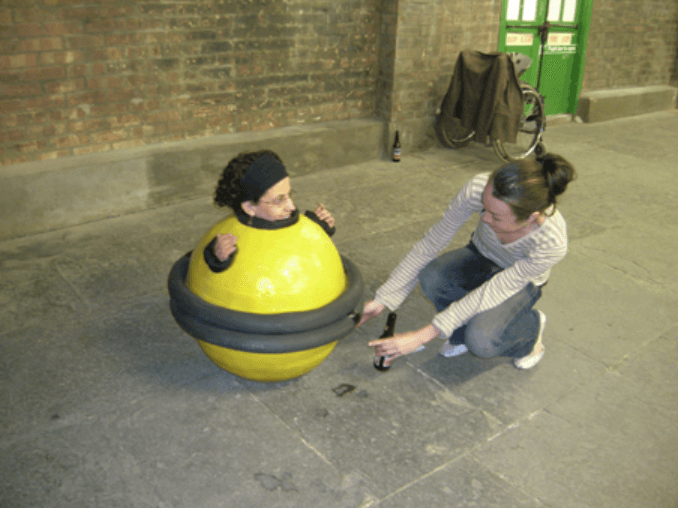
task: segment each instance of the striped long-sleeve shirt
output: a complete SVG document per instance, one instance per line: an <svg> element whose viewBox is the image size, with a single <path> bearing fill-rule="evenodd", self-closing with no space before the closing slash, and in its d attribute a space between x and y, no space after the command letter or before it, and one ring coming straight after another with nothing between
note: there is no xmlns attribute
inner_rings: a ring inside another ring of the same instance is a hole
<svg viewBox="0 0 678 510"><path fill-rule="evenodd" d="M454 330L468 322L473 316L497 306L517 293L530 282L537 286L542 285L548 280L551 268L563 258L567 251L567 236L565 220L557 210L540 227L514 242L503 244L492 229L480 220L471 239L482 255L493 261L504 269L460 300L453 303L434 317L432 324L440 330L443 338L449 338ZM394 270L387 281L378 289L375 300L393 310L398 308L416 285L419 272L447 246L462 225L475 213L483 211L482 195L490 174L484 173L476 176L467 183L451 201L441 220L430 229L422 240L416 243L400 264Z"/></svg>

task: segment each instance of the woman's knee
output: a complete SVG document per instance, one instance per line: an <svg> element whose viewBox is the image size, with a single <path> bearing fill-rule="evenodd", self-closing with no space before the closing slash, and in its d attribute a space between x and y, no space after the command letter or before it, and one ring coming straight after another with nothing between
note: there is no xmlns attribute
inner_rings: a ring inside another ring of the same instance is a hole
<svg viewBox="0 0 678 510"><path fill-rule="evenodd" d="M489 327L481 321L472 319L466 326L465 335L465 343L471 353L482 358L490 358L495 357L501 354L501 348L498 344L498 337L495 328Z"/></svg>

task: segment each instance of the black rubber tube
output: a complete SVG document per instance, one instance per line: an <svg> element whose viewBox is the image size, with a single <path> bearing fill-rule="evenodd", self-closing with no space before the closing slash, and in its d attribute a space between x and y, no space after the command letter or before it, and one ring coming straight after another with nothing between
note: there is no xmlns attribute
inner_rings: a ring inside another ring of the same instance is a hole
<svg viewBox="0 0 678 510"><path fill-rule="evenodd" d="M334 301L316 310L267 315L235 311L209 303L193 293L184 285L190 259L188 254L175 262L168 279L170 298L170 308L175 319L182 329L194 337L216 345L251 352L271 353L304 350L323 345L349 333L359 320L363 302L363 280L357 267L345 257L341 257L348 282L346 290Z"/></svg>
<svg viewBox="0 0 678 510"><path fill-rule="evenodd" d="M257 314L232 310L209 303L193 293L185 284L190 258L185 255L175 263L168 278L168 287L170 296L182 310L180 313L199 318L203 322L233 331L261 334L280 334L295 333L317 329L333 322L339 318L356 312L356 304L362 300L363 286L362 276L356 266L345 257L341 257L347 280L347 287L339 297L330 303L315 310L277 314ZM363 312L360 308L357 313Z"/></svg>
<svg viewBox="0 0 678 510"><path fill-rule="evenodd" d="M227 330L204 322L197 318L182 314L178 308L175 300L170 300L170 308L176 321L183 330L193 337L215 345L245 352L275 354L302 351L322 346L349 334L355 327L355 323L352 317L348 316L341 318L333 323L314 330L296 333L282 334L267 334L246 333Z"/></svg>

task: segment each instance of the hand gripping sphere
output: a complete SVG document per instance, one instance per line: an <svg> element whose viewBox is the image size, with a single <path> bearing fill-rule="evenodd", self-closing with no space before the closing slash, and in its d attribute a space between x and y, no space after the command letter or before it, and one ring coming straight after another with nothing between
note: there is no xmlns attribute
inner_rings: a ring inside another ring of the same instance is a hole
<svg viewBox="0 0 678 510"><path fill-rule="evenodd" d="M170 308L175 319L182 329L195 338L206 355L219 367L244 378L260 381L282 381L300 376L318 366L331 352L339 340L353 329L361 314L363 282L358 270L347 258L340 256L331 240L319 226L301 214L293 225L273 230L260 229L244 225L234 215L218 223L201 239L193 252L175 262L169 276ZM236 236L238 249L230 267L221 273L211 272L204 259L203 250L217 234L230 232Z"/></svg>

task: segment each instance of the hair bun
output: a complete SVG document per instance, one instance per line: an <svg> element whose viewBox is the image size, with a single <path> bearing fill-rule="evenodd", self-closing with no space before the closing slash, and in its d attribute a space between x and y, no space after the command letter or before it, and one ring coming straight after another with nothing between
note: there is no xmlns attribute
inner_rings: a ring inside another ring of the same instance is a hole
<svg viewBox="0 0 678 510"><path fill-rule="evenodd" d="M548 153L538 160L541 164L541 169L549 191L549 195L553 197L557 196L565 192L568 184L570 182L576 178L576 173L573 166L569 162L559 155Z"/></svg>

